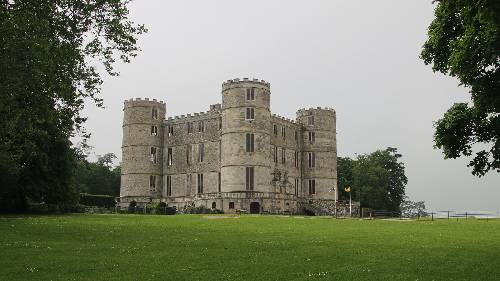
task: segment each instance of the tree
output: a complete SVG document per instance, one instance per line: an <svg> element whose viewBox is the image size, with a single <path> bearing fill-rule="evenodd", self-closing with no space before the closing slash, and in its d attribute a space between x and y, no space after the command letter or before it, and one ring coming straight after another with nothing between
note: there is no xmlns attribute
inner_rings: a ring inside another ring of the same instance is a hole
<svg viewBox="0 0 500 281"><path fill-rule="evenodd" d="M442 149L446 159L473 155L473 145L478 144L483 149L479 149L468 165L472 170L472 174L480 177L492 170L500 171L500 0L436 0L435 17L428 29L428 38L423 47L421 57L427 65L432 64L433 71L458 78L460 84L470 88L472 104L462 103L456 103L435 123L436 130L434 136L435 147Z"/></svg>
<svg viewBox="0 0 500 281"><path fill-rule="evenodd" d="M117 157L112 153L108 153L103 156L99 156L96 162L90 162L85 158L78 161L78 167L75 171L75 182L78 192L99 195L119 196L121 172L121 166L111 167L112 161Z"/></svg>
<svg viewBox="0 0 500 281"><path fill-rule="evenodd" d="M360 201L362 207L387 210L395 212L399 212L401 203L403 201L405 193L405 187L408 181L405 172L404 164L398 161L403 156L398 153L396 148L388 148L384 150L378 150L369 154L358 155L356 159L344 158L338 160L339 199L344 200L349 199L349 194L343 190L347 186L351 186L352 200Z"/></svg>
<svg viewBox="0 0 500 281"><path fill-rule="evenodd" d="M338 196L339 200L349 200L349 194L344 190L349 187L352 187L353 183L353 165L355 164L355 160L351 159L347 157L337 157L337 167L338 189ZM352 199L357 200L356 194L351 194L353 195Z"/></svg>
<svg viewBox="0 0 500 281"><path fill-rule="evenodd" d="M98 106L103 106L100 94L101 77L97 70L98 62L103 65L108 74L117 75L112 65L118 60L129 62L138 52L137 37L147 30L141 25L136 25L128 19L127 1L111 0L58 0L54 1L4 0L0 2L0 92L2 96L0 103L0 158L8 163L0 166L0 175L4 175L0 192L0 210L21 211L26 209L26 199L55 204L70 204L76 198L73 177L77 156L71 146L70 137L79 134L85 138L89 136L83 128L85 118L81 114L85 100L92 100Z"/></svg>
<svg viewBox="0 0 500 281"><path fill-rule="evenodd" d="M401 215L404 217L409 218L422 217L427 215L426 209L424 201L412 201L406 196L405 195L405 200L402 202L400 207L401 209Z"/></svg>

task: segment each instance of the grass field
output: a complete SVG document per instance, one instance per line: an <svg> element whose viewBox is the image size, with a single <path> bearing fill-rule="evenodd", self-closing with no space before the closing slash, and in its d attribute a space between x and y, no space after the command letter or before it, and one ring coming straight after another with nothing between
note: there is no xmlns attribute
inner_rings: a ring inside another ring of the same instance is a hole
<svg viewBox="0 0 500 281"><path fill-rule="evenodd" d="M64 216L0 216L0 280L319 280L500 280L500 221L457 220L447 221L383 221L339 220L315 217L245 216L237 218L216 218L198 215L156 216L128 215L68 215Z"/></svg>

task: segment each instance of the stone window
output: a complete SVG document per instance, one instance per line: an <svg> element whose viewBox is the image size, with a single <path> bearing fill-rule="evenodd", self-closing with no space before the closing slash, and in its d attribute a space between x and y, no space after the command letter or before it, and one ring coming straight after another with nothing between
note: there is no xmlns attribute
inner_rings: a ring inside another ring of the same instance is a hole
<svg viewBox="0 0 500 281"><path fill-rule="evenodd" d="M155 147L151 147L150 150L150 159L153 164L156 164L157 162L157 148Z"/></svg>
<svg viewBox="0 0 500 281"><path fill-rule="evenodd" d="M212 202L212 209L216 209L216 202Z"/></svg>
<svg viewBox="0 0 500 281"><path fill-rule="evenodd" d="M219 130L222 130L222 117L219 117L219 125L218 123L219 127Z"/></svg>
<svg viewBox="0 0 500 281"><path fill-rule="evenodd" d="M315 132L308 132L308 139L310 143L314 143L315 141Z"/></svg>
<svg viewBox="0 0 500 281"><path fill-rule="evenodd" d="M222 153L222 145L220 140L219 142L219 161L221 161Z"/></svg>
<svg viewBox="0 0 500 281"><path fill-rule="evenodd" d="M229 209L234 209L235 208L234 203L235 202L229 202Z"/></svg>
<svg viewBox="0 0 500 281"><path fill-rule="evenodd" d="M218 172L218 192L221 192L221 174L222 173Z"/></svg>
<svg viewBox="0 0 500 281"><path fill-rule="evenodd" d="M151 136L157 136L158 134L158 127L156 126L151 126Z"/></svg>
<svg viewBox="0 0 500 281"><path fill-rule="evenodd" d="M310 168L314 168L315 166L315 153L313 152L308 152L308 167Z"/></svg>
<svg viewBox="0 0 500 281"><path fill-rule="evenodd" d="M198 132L204 132L205 130L205 122L202 120L198 122Z"/></svg>
<svg viewBox="0 0 500 281"><path fill-rule="evenodd" d="M254 190L254 167L246 167L246 190Z"/></svg>
<svg viewBox="0 0 500 281"><path fill-rule="evenodd" d="M294 153L294 167L298 168L299 166L299 153L300 152L296 151Z"/></svg>
<svg viewBox="0 0 500 281"><path fill-rule="evenodd" d="M174 132L174 128L173 125L170 125L168 128L168 135L169 137L173 136Z"/></svg>
<svg viewBox="0 0 500 281"><path fill-rule="evenodd" d="M284 165L286 162L286 152L285 148L281 148L281 163Z"/></svg>
<svg viewBox="0 0 500 281"><path fill-rule="evenodd" d="M273 132L276 137L278 133L278 129L276 128L278 128L276 124L273 124Z"/></svg>
<svg viewBox="0 0 500 281"><path fill-rule="evenodd" d="M186 164L189 165L190 165L192 160L191 161L192 157L192 146L191 144L187 144L186 149Z"/></svg>
<svg viewBox="0 0 500 281"><path fill-rule="evenodd" d="M308 125L314 125L314 116L308 116Z"/></svg>
<svg viewBox="0 0 500 281"><path fill-rule="evenodd" d="M255 115L254 114L254 108L252 107L247 107L246 110L246 120L254 120Z"/></svg>
<svg viewBox="0 0 500 281"><path fill-rule="evenodd" d="M254 101L255 99L255 88L247 88L246 91L246 101Z"/></svg>
<svg viewBox="0 0 500 281"><path fill-rule="evenodd" d="M187 133L192 133L193 131L193 126L192 122L188 122L186 123L187 125Z"/></svg>
<svg viewBox="0 0 500 281"><path fill-rule="evenodd" d="M295 191L294 193L297 197L299 194L299 190L300 182L299 178L295 178L295 183L294 188L295 188L294 192Z"/></svg>
<svg viewBox="0 0 500 281"><path fill-rule="evenodd" d="M167 148L167 166L171 166L173 163L173 149L171 148Z"/></svg>
<svg viewBox="0 0 500 281"><path fill-rule="evenodd" d="M197 193L203 193L203 174L197 174Z"/></svg>
<svg viewBox="0 0 500 281"><path fill-rule="evenodd" d="M169 174L166 178L166 196L171 196L172 194L171 185L172 187L172 180L170 175Z"/></svg>
<svg viewBox="0 0 500 281"><path fill-rule="evenodd" d="M158 110L155 108L153 108L152 111L152 119L156 119L154 120L158 119Z"/></svg>
<svg viewBox="0 0 500 281"><path fill-rule="evenodd" d="M200 163L204 161L205 151L204 147L205 149L204 143L200 143L199 146L199 161Z"/></svg>
<svg viewBox="0 0 500 281"><path fill-rule="evenodd" d="M298 132L296 131L294 131L294 137L296 142L298 142Z"/></svg>
<svg viewBox="0 0 500 281"><path fill-rule="evenodd" d="M246 152L254 152L254 134L248 133L246 135Z"/></svg>
<svg viewBox="0 0 500 281"><path fill-rule="evenodd" d="M149 187L150 191L151 191L155 192L156 190L156 176L154 175L150 175L149 180Z"/></svg>
<svg viewBox="0 0 500 281"><path fill-rule="evenodd" d="M191 188L192 178L192 174L186 174L186 194L188 197L191 193Z"/></svg>
<svg viewBox="0 0 500 281"><path fill-rule="evenodd" d="M314 179L310 179L309 182L309 193L310 195L314 195L315 193L315 181Z"/></svg>
<svg viewBox="0 0 500 281"><path fill-rule="evenodd" d="M287 127L283 126L281 128L281 135L284 139L286 136L286 128Z"/></svg>
<svg viewBox="0 0 500 281"><path fill-rule="evenodd" d="M273 153L274 163L277 163L278 161L278 149L275 145L273 148Z"/></svg>

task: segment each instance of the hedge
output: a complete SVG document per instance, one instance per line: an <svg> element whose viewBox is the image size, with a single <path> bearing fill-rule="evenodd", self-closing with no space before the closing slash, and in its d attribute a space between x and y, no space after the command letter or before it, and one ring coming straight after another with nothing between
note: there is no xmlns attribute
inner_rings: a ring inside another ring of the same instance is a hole
<svg viewBox="0 0 500 281"><path fill-rule="evenodd" d="M97 195L84 193L80 193L80 204L87 206L92 206L105 207L107 208L116 206L115 205L115 200L114 196L104 195Z"/></svg>

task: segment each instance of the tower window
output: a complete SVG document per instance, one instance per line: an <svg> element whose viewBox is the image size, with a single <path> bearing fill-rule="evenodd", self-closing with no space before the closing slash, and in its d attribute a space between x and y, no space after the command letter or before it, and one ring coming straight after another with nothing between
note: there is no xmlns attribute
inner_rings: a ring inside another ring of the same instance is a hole
<svg viewBox="0 0 500 281"><path fill-rule="evenodd" d="M204 132L205 130L205 124L203 120L202 120L198 122L198 131L200 132Z"/></svg>
<svg viewBox="0 0 500 281"><path fill-rule="evenodd" d="M221 174L222 173L218 172L218 192L221 192Z"/></svg>
<svg viewBox="0 0 500 281"><path fill-rule="evenodd" d="M246 120L254 120L254 108L252 107L247 107L246 110Z"/></svg>
<svg viewBox="0 0 500 281"><path fill-rule="evenodd" d="M297 178L295 178L295 187L294 185L295 189L295 193L294 193L297 197L299 194L299 190L300 180Z"/></svg>
<svg viewBox="0 0 500 281"><path fill-rule="evenodd" d="M197 174L197 193L203 193L203 174Z"/></svg>
<svg viewBox="0 0 500 281"><path fill-rule="evenodd" d="M311 195L315 194L315 181L314 179L310 179L309 182L309 194Z"/></svg>
<svg viewBox="0 0 500 281"><path fill-rule="evenodd" d="M186 195L189 196L191 192L192 175L193 174L186 174Z"/></svg>
<svg viewBox="0 0 500 281"><path fill-rule="evenodd" d="M247 88L246 91L246 100L249 101L254 101L255 99L255 88Z"/></svg>
<svg viewBox="0 0 500 281"><path fill-rule="evenodd" d="M192 133L193 131L193 127L192 122L188 122L186 123L187 125L187 131L188 133Z"/></svg>
<svg viewBox="0 0 500 281"><path fill-rule="evenodd" d="M155 108L153 108L152 111L152 119L156 119L154 120L158 119L158 110Z"/></svg>
<svg viewBox="0 0 500 281"><path fill-rule="evenodd" d="M308 116L308 125L314 125L314 116Z"/></svg>
<svg viewBox="0 0 500 281"><path fill-rule="evenodd" d="M157 162L157 148L155 147L151 147L150 150L150 159L153 164L156 164Z"/></svg>
<svg viewBox="0 0 500 281"><path fill-rule="evenodd" d="M296 142L298 142L298 132L296 131L294 131L294 137Z"/></svg>
<svg viewBox="0 0 500 281"><path fill-rule="evenodd" d="M308 132L308 139L310 143L314 143L315 141L315 132Z"/></svg>
<svg viewBox="0 0 500 281"><path fill-rule="evenodd" d="M314 168L315 166L315 153L313 152L309 152L308 155L308 164L309 168Z"/></svg>
<svg viewBox="0 0 500 281"><path fill-rule="evenodd" d="M171 136L173 136L174 130L173 124L172 126L171 124L168 128L168 134L169 138Z"/></svg>
<svg viewBox="0 0 500 281"><path fill-rule="evenodd" d="M284 139L286 136L286 127L284 126L282 126L281 130L281 134Z"/></svg>
<svg viewBox="0 0 500 281"><path fill-rule="evenodd" d="M167 151L167 166L171 166L173 163L173 150L172 148L168 148Z"/></svg>
<svg viewBox="0 0 500 281"><path fill-rule="evenodd" d="M200 143L199 146L199 161L200 163L204 161L204 157L205 153L204 148L204 146L205 148L204 143Z"/></svg>
<svg viewBox="0 0 500 281"><path fill-rule="evenodd" d="M276 137L278 133L278 128L276 124L274 124L273 127L273 132Z"/></svg>
<svg viewBox="0 0 500 281"><path fill-rule="evenodd" d="M149 181L149 185L150 191L151 191L155 192L156 190L156 176L154 175L150 175Z"/></svg>
<svg viewBox="0 0 500 281"><path fill-rule="evenodd" d="M254 167L246 167L246 190L254 190Z"/></svg>
<svg viewBox="0 0 500 281"><path fill-rule="evenodd" d="M298 168L299 166L299 152L295 151L294 154L294 167Z"/></svg>
<svg viewBox="0 0 500 281"><path fill-rule="evenodd" d="M285 148L281 148L281 163L284 165L286 161L286 152Z"/></svg>
<svg viewBox="0 0 500 281"><path fill-rule="evenodd" d="M186 161L187 165L190 165L191 164L192 152L192 145L190 144L189 143L186 147Z"/></svg>
<svg viewBox="0 0 500 281"><path fill-rule="evenodd" d="M254 134L248 133L246 135L246 152L254 152Z"/></svg>
<svg viewBox="0 0 500 281"><path fill-rule="evenodd" d="M222 117L219 117L219 130L223 129L222 128Z"/></svg>
<svg viewBox="0 0 500 281"><path fill-rule="evenodd" d="M273 153L274 163L277 163L278 161L278 149L275 145L273 148Z"/></svg>
<svg viewBox="0 0 500 281"><path fill-rule="evenodd" d="M172 180L170 175L169 174L166 178L166 196L171 196L172 194L171 186Z"/></svg>
<svg viewBox="0 0 500 281"><path fill-rule="evenodd" d="M151 126L151 136L157 136L158 134L158 127L156 126Z"/></svg>

